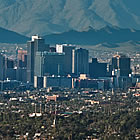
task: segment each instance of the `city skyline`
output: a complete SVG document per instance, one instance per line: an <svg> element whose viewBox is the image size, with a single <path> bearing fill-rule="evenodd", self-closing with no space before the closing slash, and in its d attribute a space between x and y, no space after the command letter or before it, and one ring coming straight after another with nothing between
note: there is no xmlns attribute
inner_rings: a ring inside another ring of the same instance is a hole
<svg viewBox="0 0 140 140"><path fill-rule="evenodd" d="M0 93L0 140L13 140L17 139L24 140L99 140L140 140L140 14L139 10L140 0L122 0L67 0L0 0Z"/></svg>

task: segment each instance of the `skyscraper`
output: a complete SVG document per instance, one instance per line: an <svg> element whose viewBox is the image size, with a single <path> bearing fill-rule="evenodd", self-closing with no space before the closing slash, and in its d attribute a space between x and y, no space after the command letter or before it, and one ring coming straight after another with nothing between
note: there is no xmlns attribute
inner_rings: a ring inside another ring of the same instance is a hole
<svg viewBox="0 0 140 140"><path fill-rule="evenodd" d="M127 56L120 54L119 56L118 54L116 55L112 58L112 75L114 78L113 77L113 82L114 88L126 89L131 86L131 77L130 79L129 74L131 74L130 62L130 58L126 57Z"/></svg>
<svg viewBox="0 0 140 140"><path fill-rule="evenodd" d="M49 45L45 44L45 39L43 39L39 37L36 39L37 38L33 39L32 37L32 39L34 42L34 50L35 52L40 51L41 52L45 51L49 51Z"/></svg>
<svg viewBox="0 0 140 140"><path fill-rule="evenodd" d="M18 66L17 64L18 68L26 68L27 66L27 52L28 51L24 50L20 49L22 50L18 50L18 57L17 55L18 59Z"/></svg>
<svg viewBox="0 0 140 140"><path fill-rule="evenodd" d="M80 48L81 49L76 49L75 52L75 72L77 75L82 74L89 74L89 63L88 62L89 58L89 54L88 50Z"/></svg>
<svg viewBox="0 0 140 140"><path fill-rule="evenodd" d="M5 58L1 53L0 55L0 80L4 80L5 76Z"/></svg>
<svg viewBox="0 0 140 140"><path fill-rule="evenodd" d="M7 78L11 80L16 80L16 69L14 69L14 67L16 63L13 59L6 58L5 61L5 79L7 79Z"/></svg>
<svg viewBox="0 0 140 140"><path fill-rule="evenodd" d="M102 77L106 77L107 73L107 63L99 63L97 60L97 58L92 58L92 63L89 63L89 74L91 78L97 78Z"/></svg>
<svg viewBox="0 0 140 140"><path fill-rule="evenodd" d="M32 35L32 40L27 42L27 81L31 82L32 84L34 81L34 70L35 56L37 51L43 52L44 51L48 51L49 49L49 45L47 45L45 44L45 40L40 37L37 35L33 36Z"/></svg>
<svg viewBox="0 0 140 140"><path fill-rule="evenodd" d="M72 74L76 73L75 72L75 50L76 46L68 44L65 44L61 45L56 45L56 52L59 53L65 53L64 60L64 71L65 75Z"/></svg>
<svg viewBox="0 0 140 140"><path fill-rule="evenodd" d="M32 84L34 80L34 59L35 55L34 54L34 42L32 41L28 41L27 44L27 81L31 82Z"/></svg>
<svg viewBox="0 0 140 140"><path fill-rule="evenodd" d="M36 52L35 61L35 69L34 76L43 77L44 75L44 68L45 66L44 61L46 54L45 52Z"/></svg>
<svg viewBox="0 0 140 140"><path fill-rule="evenodd" d="M52 52L48 52L44 51L46 52L36 52L35 61L35 74L33 75L41 77L45 75L64 75L64 60L65 54L63 53Z"/></svg>
<svg viewBox="0 0 140 140"><path fill-rule="evenodd" d="M112 59L112 68L113 70L118 69L120 72L120 76L129 76L130 72L131 74L130 62L130 58L126 57L127 56L120 54L122 55L115 55Z"/></svg>

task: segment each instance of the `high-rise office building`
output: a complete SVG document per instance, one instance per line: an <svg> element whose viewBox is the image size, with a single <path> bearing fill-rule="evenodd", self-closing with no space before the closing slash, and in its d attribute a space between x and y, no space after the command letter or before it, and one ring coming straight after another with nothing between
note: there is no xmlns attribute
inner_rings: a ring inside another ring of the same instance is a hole
<svg viewBox="0 0 140 140"><path fill-rule="evenodd" d="M6 58L5 60L6 66L6 68L14 68L14 60Z"/></svg>
<svg viewBox="0 0 140 140"><path fill-rule="evenodd" d="M34 59L35 55L34 54L34 42L32 41L28 41L27 44L27 81L31 82L32 84L34 80Z"/></svg>
<svg viewBox="0 0 140 140"><path fill-rule="evenodd" d="M35 61L34 74L34 76L41 77L45 76L44 75L44 64L45 52L36 52Z"/></svg>
<svg viewBox="0 0 140 140"><path fill-rule="evenodd" d="M36 38L31 40L35 41L34 42L34 50L35 52L40 51L41 52L45 51L49 51L49 45L45 44L45 39L43 39L39 37L36 39Z"/></svg>
<svg viewBox="0 0 140 140"><path fill-rule="evenodd" d="M31 82L32 84L34 80L34 68L35 58L36 52L41 51L39 52L49 51L49 45L47 45L45 44L45 40L41 38L37 35L33 36L32 35L32 40L27 42L27 81Z"/></svg>
<svg viewBox="0 0 140 140"><path fill-rule="evenodd" d="M130 59L131 58L125 57L127 56L120 54L119 56L118 54L116 55L112 58L112 64L111 71L112 69L113 82L114 88L126 89L131 86L132 82L130 76L129 78L129 74L131 74Z"/></svg>
<svg viewBox="0 0 140 140"><path fill-rule="evenodd" d="M18 51L18 60L26 61L25 60L25 56L27 55L27 51L25 50L21 50L23 49L19 50Z"/></svg>
<svg viewBox="0 0 140 140"><path fill-rule="evenodd" d="M65 54L63 53L51 52L53 53L47 53L47 54L44 60L45 65L45 69L44 69L46 76L47 74L52 75L64 75L64 71L65 59Z"/></svg>
<svg viewBox="0 0 140 140"><path fill-rule="evenodd" d="M68 44L65 44L61 45L56 45L56 52L59 53L65 53L64 62L64 71L65 75L72 74L76 73L75 72L75 50L76 46Z"/></svg>
<svg viewBox="0 0 140 140"><path fill-rule="evenodd" d="M1 53L0 55L0 80L4 80L5 76L5 58Z"/></svg>
<svg viewBox="0 0 140 140"><path fill-rule="evenodd" d="M106 77L107 73L107 63L99 63L97 60L97 58L92 58L92 63L89 63L89 74L91 78L97 78L102 77Z"/></svg>
<svg viewBox="0 0 140 140"><path fill-rule="evenodd" d="M112 68L113 70L118 69L120 72L120 76L129 76L129 75L131 72L130 62L130 58L129 58L124 55L115 55L112 59Z"/></svg>
<svg viewBox="0 0 140 140"><path fill-rule="evenodd" d="M15 67L16 61L12 59L6 58L5 61L5 79L16 80L16 69L13 67Z"/></svg>
<svg viewBox="0 0 140 140"><path fill-rule="evenodd" d="M18 68L26 68L27 66L27 51L25 50L18 50L18 66L17 64Z"/></svg>
<svg viewBox="0 0 140 140"><path fill-rule="evenodd" d="M76 49L75 52L75 72L77 75L82 74L89 74L89 54L88 50L80 48L81 49Z"/></svg>
<svg viewBox="0 0 140 140"><path fill-rule="evenodd" d="M36 52L35 61L35 76L37 76L41 77L45 75L64 75L64 59L65 55L64 53L50 52Z"/></svg>

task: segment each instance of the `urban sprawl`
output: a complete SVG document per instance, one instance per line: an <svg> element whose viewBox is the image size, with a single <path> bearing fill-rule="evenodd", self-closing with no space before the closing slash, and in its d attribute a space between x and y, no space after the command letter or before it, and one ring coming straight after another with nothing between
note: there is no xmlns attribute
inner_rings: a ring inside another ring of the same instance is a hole
<svg viewBox="0 0 140 140"><path fill-rule="evenodd" d="M11 59L4 51L0 55L0 133L0 139L30 139L43 140L49 139L88 140L98 140L102 139L106 140L111 139L118 140L140 139L140 62L140 56L139 52L129 55L125 53L116 52L116 53L112 55L110 61L100 61L100 58L90 56L90 50L75 45L67 44L56 44L54 47L48 44L45 44L45 40L37 35L35 35L27 43L27 49L17 47L15 50L15 59ZM109 56L104 56L103 60Z"/></svg>

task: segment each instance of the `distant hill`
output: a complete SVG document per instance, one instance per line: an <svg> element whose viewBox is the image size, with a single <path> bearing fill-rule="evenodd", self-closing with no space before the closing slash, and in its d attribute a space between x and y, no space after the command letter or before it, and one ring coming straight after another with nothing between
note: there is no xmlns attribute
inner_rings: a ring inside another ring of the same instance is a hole
<svg viewBox="0 0 140 140"><path fill-rule="evenodd" d="M118 27L114 27L107 26L98 30L96 30L91 27L88 28L87 31L80 32L72 30L59 34L55 34L47 35L42 38L44 38L46 39L46 43L51 44L57 44L65 43L81 45L94 45L104 43L114 44L115 43L121 43L131 41L135 42L140 41L140 30L128 29L123 29Z"/></svg>
<svg viewBox="0 0 140 140"><path fill-rule="evenodd" d="M28 39L29 41L29 38L25 36L19 34L15 32L11 31L5 29L0 27L0 43L12 43L23 44L27 42Z"/></svg>
<svg viewBox="0 0 140 140"><path fill-rule="evenodd" d="M66 43L70 44L83 45L94 45L103 44L101 45L107 48L118 48L120 47L119 43L129 42L132 46L138 46L140 43L140 30L128 29L124 29L117 27L111 26L113 27L107 26L103 28L98 30L94 29L91 27L87 28L86 31L80 32L74 30L70 30L70 31L58 34L52 34L41 37L45 39L47 44L61 44ZM15 43L20 44L24 44L31 39L27 37L19 34L15 32L0 28L0 43L4 43L15 44Z"/></svg>
<svg viewBox="0 0 140 140"><path fill-rule="evenodd" d="M70 30L84 31L87 27L91 26L95 29L100 29L108 25L114 25L123 28L132 28L140 30L140 0L0 0L0 27L17 32L24 35L29 36L36 34L45 35L55 33L61 33Z"/></svg>

